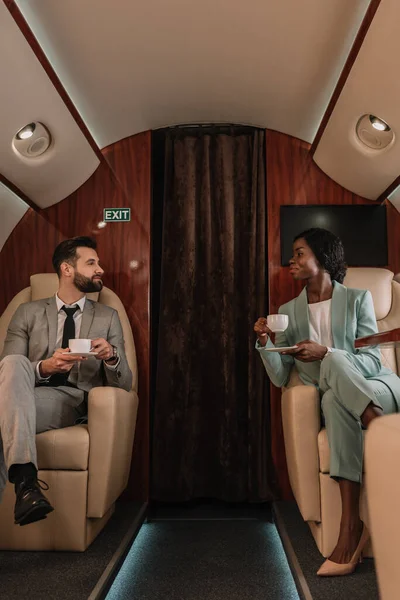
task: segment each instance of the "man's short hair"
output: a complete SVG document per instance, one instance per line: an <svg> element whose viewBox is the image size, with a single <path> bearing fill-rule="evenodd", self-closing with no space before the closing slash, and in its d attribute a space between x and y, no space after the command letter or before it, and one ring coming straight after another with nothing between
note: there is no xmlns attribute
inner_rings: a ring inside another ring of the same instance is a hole
<svg viewBox="0 0 400 600"><path fill-rule="evenodd" d="M96 250L98 245L94 239L86 236L80 236L65 240L58 245L53 253L52 262L54 268L59 278L61 274L60 266L64 261L74 266L76 265L77 257L76 251L78 247L87 247Z"/></svg>

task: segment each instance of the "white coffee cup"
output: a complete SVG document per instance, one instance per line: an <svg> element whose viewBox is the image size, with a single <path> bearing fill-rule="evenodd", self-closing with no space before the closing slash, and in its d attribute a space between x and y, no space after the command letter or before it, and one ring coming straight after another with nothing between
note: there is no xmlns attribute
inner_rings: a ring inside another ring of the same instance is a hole
<svg viewBox="0 0 400 600"><path fill-rule="evenodd" d="M70 339L68 342L70 351L73 353L86 353L90 352L91 348L92 341L89 339L81 339L77 338L79 339Z"/></svg>
<svg viewBox="0 0 400 600"><path fill-rule="evenodd" d="M281 332L285 331L289 323L289 319L287 315L283 314L273 314L267 316L267 325L271 331L276 332Z"/></svg>

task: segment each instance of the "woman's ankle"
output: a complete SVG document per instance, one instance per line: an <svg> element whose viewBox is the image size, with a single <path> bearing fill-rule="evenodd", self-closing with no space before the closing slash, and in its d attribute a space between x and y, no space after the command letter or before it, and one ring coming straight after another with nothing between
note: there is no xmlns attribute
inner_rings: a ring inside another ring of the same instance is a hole
<svg viewBox="0 0 400 600"><path fill-rule="evenodd" d="M363 524L362 520L358 517L356 518L351 518L344 520L341 521L340 528L341 531L356 531L363 528Z"/></svg>
<svg viewBox="0 0 400 600"><path fill-rule="evenodd" d="M384 415L383 410L379 407L375 406L374 404L370 403L366 408L361 416L361 422L363 426L363 427L368 428L368 427L372 420L373 420L378 417L380 417Z"/></svg>

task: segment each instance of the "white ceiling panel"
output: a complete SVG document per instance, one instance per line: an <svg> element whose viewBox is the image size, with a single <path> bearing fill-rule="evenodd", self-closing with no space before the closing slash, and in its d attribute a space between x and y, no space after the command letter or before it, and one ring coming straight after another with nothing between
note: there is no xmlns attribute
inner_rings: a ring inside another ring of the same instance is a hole
<svg viewBox="0 0 400 600"><path fill-rule="evenodd" d="M99 160L69 112L2 1L0 3L0 132L0 172L12 182L40 207L46 207L63 199L85 182L98 166ZM46 125L53 137L53 143L50 149L40 157L25 159L19 157L12 148L12 141L16 132L22 127L33 121L39 121Z"/></svg>
<svg viewBox="0 0 400 600"><path fill-rule="evenodd" d="M0 182L0 216L1 214L0 223L0 252L14 228L29 208L27 204Z"/></svg>
<svg viewBox="0 0 400 600"><path fill-rule="evenodd" d="M100 148L140 131L181 123L231 122L261 126L281 131L311 142L317 129L368 4L370 0L282 0L278 2L262 0L234 1L220 0L93 0L16 0L20 8Z"/></svg>
<svg viewBox="0 0 400 600"><path fill-rule="evenodd" d="M314 155L314 159L323 171L344 187L360 195L370 199L377 199L400 173L400 80L398 76L400 68L400 39L399 34L400 12L400 4L398 0L382 0L362 46L359 54ZM359 118L365 114L372 114L385 120L392 128L396 136L393 144L380 152L360 145L355 134L355 128Z"/></svg>

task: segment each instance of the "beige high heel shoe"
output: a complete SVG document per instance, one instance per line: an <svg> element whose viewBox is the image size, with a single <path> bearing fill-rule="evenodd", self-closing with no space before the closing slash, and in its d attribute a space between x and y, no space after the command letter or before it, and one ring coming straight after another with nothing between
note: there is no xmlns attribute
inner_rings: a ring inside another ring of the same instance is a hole
<svg viewBox="0 0 400 600"><path fill-rule="evenodd" d="M356 568L358 562L362 562L362 552L370 536L367 528L364 523L360 540L356 549L349 563L336 563L328 559L321 566L317 573L318 576L341 576L353 573Z"/></svg>

